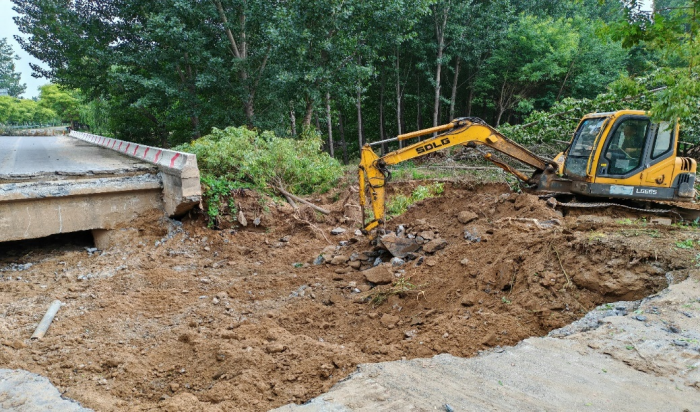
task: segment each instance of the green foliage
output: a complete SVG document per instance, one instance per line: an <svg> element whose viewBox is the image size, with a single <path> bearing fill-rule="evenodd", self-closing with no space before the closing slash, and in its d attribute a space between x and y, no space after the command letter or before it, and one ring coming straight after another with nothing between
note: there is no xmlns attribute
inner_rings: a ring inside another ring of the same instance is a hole
<svg viewBox="0 0 700 412"><path fill-rule="evenodd" d="M694 248L696 242L692 239L687 239L683 241L677 241L675 244L676 247L680 249L690 249Z"/></svg>
<svg viewBox="0 0 700 412"><path fill-rule="evenodd" d="M0 96L0 124L13 124L17 125L28 124L44 124L59 121L58 115L52 110L43 106L38 102L28 99L20 99L9 96Z"/></svg>
<svg viewBox="0 0 700 412"><path fill-rule="evenodd" d="M15 61L20 59L15 55L13 50L6 38L0 38L0 89L7 89L9 96L17 97L26 91L26 84L20 84L20 73L15 71Z"/></svg>
<svg viewBox="0 0 700 412"><path fill-rule="evenodd" d="M63 122L73 122L79 120L80 108L81 104L77 92L67 90L55 84L47 84L40 87L39 105L56 113Z"/></svg>
<svg viewBox="0 0 700 412"><path fill-rule="evenodd" d="M301 195L328 191L343 174L339 162L320 151L322 143L319 134L309 131L298 139L281 138L270 132L260 132L249 130L244 127L229 127L224 130L214 129L212 133L188 144L176 147L176 149L196 154L198 158L198 164L203 176L208 176L234 183L239 187L250 187L268 193L281 183L290 192Z"/></svg>
<svg viewBox="0 0 700 412"><path fill-rule="evenodd" d="M224 178L214 176L207 174L203 174L201 180L203 191L203 195L206 201L206 212L209 218L208 223L208 227L214 227L218 219L226 205L226 199L230 198L232 190L237 188L234 182L230 182ZM229 204L229 214L235 217L237 212L234 205Z"/></svg>
<svg viewBox="0 0 700 412"><path fill-rule="evenodd" d="M436 182L427 186L419 186L408 196L402 194L398 194L394 196L387 202L386 209L388 216L397 216L405 213L410 206L422 200L439 196L444 192L444 184Z"/></svg>

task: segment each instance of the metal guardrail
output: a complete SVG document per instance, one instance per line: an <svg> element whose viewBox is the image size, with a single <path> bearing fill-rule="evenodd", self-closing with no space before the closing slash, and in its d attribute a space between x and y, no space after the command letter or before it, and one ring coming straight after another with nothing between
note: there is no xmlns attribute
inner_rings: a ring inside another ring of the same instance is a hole
<svg viewBox="0 0 700 412"><path fill-rule="evenodd" d="M14 125L8 125L0 124L0 129L20 130L27 129L36 129L52 127L67 127L70 125L67 123L48 123L46 124L36 124Z"/></svg>

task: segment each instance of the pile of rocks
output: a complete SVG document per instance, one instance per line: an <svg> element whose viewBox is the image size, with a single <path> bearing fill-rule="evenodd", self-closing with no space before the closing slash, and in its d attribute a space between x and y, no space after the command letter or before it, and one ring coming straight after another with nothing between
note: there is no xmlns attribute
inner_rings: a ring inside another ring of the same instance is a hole
<svg viewBox="0 0 700 412"><path fill-rule="evenodd" d="M350 252L347 247L360 241L358 236L352 237L347 240L340 241L337 246L326 246L313 261L313 265L328 265L335 268L336 280L344 280L344 275L360 270L366 281L370 286L390 284L405 273L401 267L409 263L418 266L426 262L430 263L429 256L446 247L449 243L441 237L436 227L430 224L424 219L419 219L409 227L401 225L394 231L377 238L377 245L370 250ZM330 234L337 236L346 233L342 228L335 228ZM469 221L476 219L475 215Z"/></svg>

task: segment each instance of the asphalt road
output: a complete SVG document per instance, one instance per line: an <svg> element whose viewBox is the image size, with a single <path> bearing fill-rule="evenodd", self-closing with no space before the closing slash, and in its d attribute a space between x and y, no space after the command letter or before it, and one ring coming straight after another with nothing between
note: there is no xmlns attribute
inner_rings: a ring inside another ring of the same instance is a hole
<svg viewBox="0 0 700 412"><path fill-rule="evenodd" d="M66 136L0 136L0 178L26 177L54 175L107 174L116 174L144 170L151 170L154 166L103 148Z"/></svg>

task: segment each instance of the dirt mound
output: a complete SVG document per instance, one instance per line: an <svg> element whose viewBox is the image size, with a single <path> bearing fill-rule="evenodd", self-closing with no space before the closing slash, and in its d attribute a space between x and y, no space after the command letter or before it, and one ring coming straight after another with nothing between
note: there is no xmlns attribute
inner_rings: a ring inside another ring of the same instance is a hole
<svg viewBox="0 0 700 412"><path fill-rule="evenodd" d="M153 235L143 233L127 245L95 253L79 250L57 251L38 258L16 255L0 261L0 269L32 262L30 269L0 271L0 307L3 341L25 343L0 346L0 362L10 368L23 368L49 377L68 396L96 409L265 410L291 402L302 402L324 392L362 363L431 356L442 353L468 357L495 345L512 345L529 336L539 336L575 320L600 303L643 297L666 286L666 273L690 267L696 251L671 246L693 235L680 227L638 228L606 221L587 223L582 231L576 218L563 217L534 196L513 194L505 185L446 185L444 196L420 202L385 227L394 231L401 225L407 234L425 234L412 260L391 263L391 256L372 246L367 238L354 235L352 189L329 199L330 217L307 211L296 214L286 205L259 206L260 226L232 227L217 231L204 228L196 217ZM44 340L33 342L26 339L53 298L66 302ZM347 230L336 237L329 233L338 224ZM239 203L246 214L246 204L260 204L249 199ZM391 187L410 192L411 184ZM638 229L636 236L624 231Z"/></svg>

